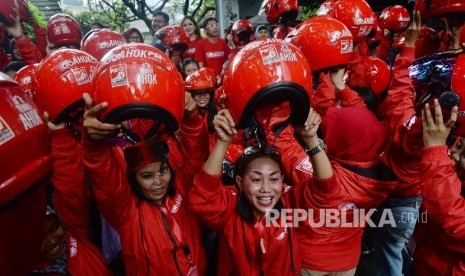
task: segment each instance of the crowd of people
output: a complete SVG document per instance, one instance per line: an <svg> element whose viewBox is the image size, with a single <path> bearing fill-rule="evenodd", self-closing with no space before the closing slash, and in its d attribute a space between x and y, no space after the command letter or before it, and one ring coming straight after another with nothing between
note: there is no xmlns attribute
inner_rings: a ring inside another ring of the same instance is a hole
<svg viewBox="0 0 465 276"><path fill-rule="evenodd" d="M61 13L52 16L44 29L32 20L25 0L8 0L0 6L0 38L5 42L0 52L0 202L0 275L295 275L318 276L385 275L465 275L465 146L465 52L465 1L418 0L413 4L390 6L377 15L365 0L325 0L315 15L299 23L297 0L263 0L262 7L270 24L254 26L246 19L235 20L221 39L218 18L206 17L199 24L190 15L171 25L169 16L161 10L154 13L152 23L153 42L147 43L139 30L131 27L119 33L96 22L85 35L74 17ZM24 21L33 25L34 40L24 32Z"/></svg>

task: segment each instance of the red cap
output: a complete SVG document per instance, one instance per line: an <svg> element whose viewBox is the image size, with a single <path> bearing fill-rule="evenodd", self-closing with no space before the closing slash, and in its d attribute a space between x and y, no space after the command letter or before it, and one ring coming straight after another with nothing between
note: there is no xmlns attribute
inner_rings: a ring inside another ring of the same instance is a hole
<svg viewBox="0 0 465 276"><path fill-rule="evenodd" d="M35 99L40 109L48 112L51 120L56 123L69 119L70 114L79 109L84 107L84 103L82 97L82 93L91 93L91 84L98 62L95 58L83 51L74 49L60 49L50 54L41 62L37 72L37 78L38 87Z"/></svg>
<svg viewBox="0 0 465 276"><path fill-rule="evenodd" d="M86 35L81 44L81 50L87 52L98 60L100 60L106 53L112 49L125 43L125 38L120 34L114 31L107 29L99 29L94 31L88 35Z"/></svg>
<svg viewBox="0 0 465 276"><path fill-rule="evenodd" d="M395 6L390 6L384 9L381 14L379 19L379 25L382 29L386 29L392 32L401 32L405 31L408 27L410 22L410 15L407 9L400 5L393 5Z"/></svg>
<svg viewBox="0 0 465 276"><path fill-rule="evenodd" d="M239 129L248 127L251 123L255 113L262 106L272 103L289 101L292 110L291 119L294 123L303 124L307 118L310 107L310 100L312 93L312 82L310 66L301 51L294 45L275 39L266 39L268 40L255 41L248 44L234 57L224 76L223 87L226 94L226 104L236 124Z"/></svg>
<svg viewBox="0 0 465 276"><path fill-rule="evenodd" d="M163 122L170 132L177 130L184 113L184 104L185 96L182 78L176 67L166 54L149 45L138 43L132 43L119 46L111 50L101 60L92 83L93 98L95 103L108 102L108 106L100 115L101 121L112 123L119 123L128 119L139 118L151 119Z"/></svg>
<svg viewBox="0 0 465 276"><path fill-rule="evenodd" d="M448 14L455 13L465 13L465 1L461 0L415 0L415 10L419 10L423 21L427 21L425 20L435 17L439 17L444 16Z"/></svg>
<svg viewBox="0 0 465 276"><path fill-rule="evenodd" d="M320 7L317 12L318 15L329 15L345 24L348 27L352 34L354 42L360 42L366 39L366 38L370 33L372 29L376 27L377 22L375 14L369 5L365 0L326 0Z"/></svg>
<svg viewBox="0 0 465 276"><path fill-rule="evenodd" d="M0 6L0 22L7 25L12 25L15 21L16 15L16 11L18 8L17 1L15 0L4 0Z"/></svg>
<svg viewBox="0 0 465 276"><path fill-rule="evenodd" d="M292 31L288 35L285 40L297 46L304 54L314 72L321 70L339 66L344 66L349 63L353 50L353 41L351 32L343 23L329 16L315 16L305 21Z"/></svg>
<svg viewBox="0 0 465 276"><path fill-rule="evenodd" d="M35 95L37 87L36 73L39 66L39 63L35 63L37 64L28 65L22 68L17 72L15 76L15 80L20 84L24 91L27 96L34 100Z"/></svg>
<svg viewBox="0 0 465 276"><path fill-rule="evenodd" d="M59 13L52 16L49 20L47 26L47 37L50 42L56 46L62 45L69 44L77 45L79 47L82 36L81 29L79 23L74 18L69 15L61 13Z"/></svg>
<svg viewBox="0 0 465 276"><path fill-rule="evenodd" d="M213 69L205 67L204 67L188 76L185 81L184 84L186 90L190 92L195 92L195 90L200 90L211 89L213 90L216 86L216 75Z"/></svg>
<svg viewBox="0 0 465 276"><path fill-rule="evenodd" d="M146 166L146 165L157 162L168 162L168 147L165 141L157 140L147 140L139 143L133 146L126 147L124 150L124 156L127 166L127 173L129 174L134 173Z"/></svg>
<svg viewBox="0 0 465 276"><path fill-rule="evenodd" d="M174 50L178 50L182 52L187 50L190 44L190 40L188 36L183 27L179 26L165 26L159 30L155 33L156 37L162 41L166 45L174 49Z"/></svg>

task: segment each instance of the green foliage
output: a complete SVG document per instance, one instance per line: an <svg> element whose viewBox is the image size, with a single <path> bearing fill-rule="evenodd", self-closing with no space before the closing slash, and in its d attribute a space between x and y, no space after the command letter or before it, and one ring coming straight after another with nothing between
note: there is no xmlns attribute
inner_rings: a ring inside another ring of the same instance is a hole
<svg viewBox="0 0 465 276"><path fill-rule="evenodd" d="M187 14L185 9L187 1L188 0L178 0L176 1L172 1L173 9L173 10L178 11L183 11L183 14L186 15L192 16L198 23L204 18L206 13L211 10L215 10L215 0L189 0L189 4L187 10ZM174 18L174 14L170 14L171 18Z"/></svg>
<svg viewBox="0 0 465 276"><path fill-rule="evenodd" d="M303 21L315 15L317 10L320 6L323 1L324 0L316 0L318 1L313 1L310 5L301 7L302 17L302 21Z"/></svg>
<svg viewBox="0 0 465 276"><path fill-rule="evenodd" d="M46 22L44 13L38 9L35 5L30 2L28 2L28 8L32 18L39 26L44 27L48 24ZM30 38L34 40L35 38L32 24L23 22L23 25L24 31Z"/></svg>

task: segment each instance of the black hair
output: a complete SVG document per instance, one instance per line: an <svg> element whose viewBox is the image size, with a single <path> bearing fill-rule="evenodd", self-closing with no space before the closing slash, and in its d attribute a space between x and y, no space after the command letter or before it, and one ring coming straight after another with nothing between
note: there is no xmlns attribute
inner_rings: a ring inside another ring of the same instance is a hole
<svg viewBox="0 0 465 276"><path fill-rule="evenodd" d="M164 12L160 11L155 12L153 13L153 17L158 16L162 16L164 19L166 24L170 23L169 22L169 15Z"/></svg>
<svg viewBox="0 0 465 276"><path fill-rule="evenodd" d="M99 22L94 22L89 25L92 26L94 25L98 27L99 28L105 28L103 24Z"/></svg>
<svg viewBox="0 0 465 276"><path fill-rule="evenodd" d="M200 67L198 61L192 58L186 58L188 59L184 59L182 63L182 74L185 79L188 76L185 73L185 67L190 64L196 64L199 69L200 69Z"/></svg>
<svg viewBox="0 0 465 276"><path fill-rule="evenodd" d="M251 148L251 153L244 152L236 161L234 165L234 177L238 176L243 177L246 170L249 164L253 161L259 158L267 158L271 159L276 162L279 166L282 174L284 172L282 162L281 155L277 152L275 147L271 146L263 146L259 148Z"/></svg>
<svg viewBox="0 0 465 276"><path fill-rule="evenodd" d="M204 18L201 23L201 27L203 28L207 28L206 27L208 24L208 22L213 21L215 21L215 23L218 23L217 19L213 17L206 17L208 18Z"/></svg>
<svg viewBox="0 0 465 276"><path fill-rule="evenodd" d="M372 90L366 87L356 86L355 87L351 87L354 91L358 93L359 95L364 101L368 109L375 114L377 113L377 109L378 107L376 97Z"/></svg>
<svg viewBox="0 0 465 276"><path fill-rule="evenodd" d="M183 27L184 21L189 20L193 22L195 26L195 30L194 33L198 36L200 37L200 32L199 27L197 23L193 17L189 16L185 16L182 20L181 23L181 27Z"/></svg>
<svg viewBox="0 0 465 276"><path fill-rule="evenodd" d="M22 68L26 66L26 63L23 61L19 60L17 61L13 61L8 64L4 69L3 72L7 73L9 71L18 71Z"/></svg>

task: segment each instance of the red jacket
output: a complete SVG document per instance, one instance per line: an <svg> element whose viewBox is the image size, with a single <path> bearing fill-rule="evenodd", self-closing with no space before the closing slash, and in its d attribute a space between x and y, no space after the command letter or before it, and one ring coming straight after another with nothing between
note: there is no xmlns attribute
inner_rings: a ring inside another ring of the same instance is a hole
<svg viewBox="0 0 465 276"><path fill-rule="evenodd" d="M204 253L201 246L200 229L196 217L188 210L186 201L193 177L206 159L208 152L206 132L199 116L186 118L180 129L182 150L177 151L175 142L169 140L169 164L173 169L176 194L171 198L167 197L164 205L166 214L160 206L152 204L146 201L140 201L131 192L126 173L126 167L121 148L108 143L84 141L83 152L84 162L89 171L93 190L98 206L105 219L120 235L123 260L127 275L187 275L192 268L192 262L197 268L201 276L204 272L206 263ZM186 252L183 243L187 244L191 255ZM191 262L187 257L193 257Z"/></svg>
<svg viewBox="0 0 465 276"><path fill-rule="evenodd" d="M377 57L385 61L388 61L389 56L389 52L391 45L392 45L390 36L387 36L383 35L380 45L378 46L377 53Z"/></svg>
<svg viewBox="0 0 465 276"><path fill-rule="evenodd" d="M90 199L90 189L85 177L81 154L81 146L78 140L70 135L67 128L52 132L52 149L54 172L52 178L52 182L55 189L54 200L54 205L56 210L64 225L67 244L67 270L70 275L112 275L100 251L89 239ZM48 264L42 264L42 268Z"/></svg>
<svg viewBox="0 0 465 276"><path fill-rule="evenodd" d="M415 234L415 239L416 247L414 252L415 268L416 275L465 275L465 198L460 195L461 189L461 183L456 174L454 162L448 157L446 145L422 149L423 157L421 164L421 185L423 197L423 206L427 213L427 223L421 223L417 228Z"/></svg>
<svg viewBox="0 0 465 276"><path fill-rule="evenodd" d="M410 197L420 194L420 171L421 151L424 146L421 119L415 116L414 103L414 89L408 73L408 68L414 58L414 48L403 48L394 65L393 75L386 100L385 99L383 114L384 123L388 128L390 135L390 143L383 157L383 161L390 167L399 178L399 182L398 186L391 196L396 197Z"/></svg>
<svg viewBox="0 0 465 276"><path fill-rule="evenodd" d="M328 271L333 272L349 270L357 266L361 252L361 242L364 226L359 219L354 221L354 209L364 210L366 215L370 209L379 207L396 185L396 181L380 181L357 174L345 168L333 160L332 165L334 173L330 179L314 179L304 190L304 199L302 208L314 210L314 223L318 224L322 219L319 214L321 209L333 209L342 210L347 208L347 222L359 227L311 227L307 224L298 228L299 248L302 260L302 268L320 271ZM337 217L342 221L341 214Z"/></svg>
<svg viewBox="0 0 465 276"><path fill-rule="evenodd" d="M221 186L221 175L210 175L202 170L195 176L194 185L189 196L189 202L194 211L206 222L208 226L216 230L223 236L226 243L227 252L219 252L219 254L230 254L234 268L234 275L260 275L260 259L262 259L261 268L265 275L295 275L300 272L300 263L297 251L297 241L292 228L271 225L270 227L266 227L264 218L257 223L250 209L235 207L241 206L245 199L241 199L239 191L234 187ZM284 208L293 208L292 192L283 192L281 199ZM260 254L260 247L264 248L265 253ZM244 217L249 217L249 221Z"/></svg>
<svg viewBox="0 0 465 276"><path fill-rule="evenodd" d="M320 83L316 90L313 91L313 95L311 103L313 108L323 119L325 115L328 108L337 106L344 107L364 107L366 106L362 98L356 92L351 89L346 85L344 89L340 91L336 91L330 79L329 74L325 73L320 73Z"/></svg>

